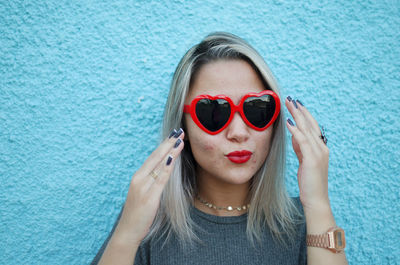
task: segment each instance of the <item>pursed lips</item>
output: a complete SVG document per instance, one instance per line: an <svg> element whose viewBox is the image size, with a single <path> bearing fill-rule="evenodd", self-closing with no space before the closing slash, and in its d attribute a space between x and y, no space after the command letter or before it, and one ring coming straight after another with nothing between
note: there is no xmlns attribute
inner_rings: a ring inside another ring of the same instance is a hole
<svg viewBox="0 0 400 265"><path fill-rule="evenodd" d="M235 151L228 154L226 156L231 162L236 163L244 163L248 161L253 153L247 150L243 150L239 151Z"/></svg>

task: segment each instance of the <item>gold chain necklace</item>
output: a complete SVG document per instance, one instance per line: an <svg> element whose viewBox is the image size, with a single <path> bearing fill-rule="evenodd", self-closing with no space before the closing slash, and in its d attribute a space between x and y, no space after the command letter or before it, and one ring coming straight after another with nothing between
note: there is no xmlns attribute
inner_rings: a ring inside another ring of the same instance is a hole
<svg viewBox="0 0 400 265"><path fill-rule="evenodd" d="M235 210L240 211L249 209L250 205L251 204L247 204L239 207L226 206L228 207L219 207L213 204L208 202L203 199L202 199L198 194L196 198L203 204L210 208L212 208L216 210L222 210L231 211Z"/></svg>

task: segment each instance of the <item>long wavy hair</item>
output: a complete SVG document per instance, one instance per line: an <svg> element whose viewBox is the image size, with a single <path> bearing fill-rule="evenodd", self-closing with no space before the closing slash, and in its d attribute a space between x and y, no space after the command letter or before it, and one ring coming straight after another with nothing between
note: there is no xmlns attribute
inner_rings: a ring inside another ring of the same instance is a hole
<svg viewBox="0 0 400 265"><path fill-rule="evenodd" d="M267 225L276 239L280 242L284 243L294 235L299 213L292 200L288 196L285 185L286 142L285 131L285 118L282 110L274 125L269 154L261 167L252 178L249 194L251 206L248 211L247 230L247 236L251 242L259 241L263 226ZM189 49L179 63L174 74L164 113L162 132L162 139L165 139L172 130L180 127L185 128L183 113L184 102L195 76L203 65L219 60L244 60L250 64L258 74L266 89L270 89L280 95L279 87L271 71L259 53L244 40L232 34L221 32L216 32L209 35L198 44ZM193 157L189 142L186 140L184 149L181 154L176 160L175 166L169 181L162 194L160 206L152 226L145 240L149 239L156 235L160 236L165 235L167 239L174 233L183 242L193 242L193 240L198 239L194 230L195 225L190 216L190 207L194 201L194 197L197 193L196 180L196 162Z"/></svg>

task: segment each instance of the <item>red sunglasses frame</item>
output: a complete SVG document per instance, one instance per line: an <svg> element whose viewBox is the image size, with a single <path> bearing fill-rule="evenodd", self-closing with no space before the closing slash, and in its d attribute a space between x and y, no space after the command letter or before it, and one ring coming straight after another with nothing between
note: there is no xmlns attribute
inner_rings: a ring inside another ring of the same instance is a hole
<svg viewBox="0 0 400 265"><path fill-rule="evenodd" d="M270 125L274 123L278 116L280 112L281 105L280 100L277 94L271 90L265 90L259 93L249 93L243 96L240 101L239 105L235 105L231 99L227 96L223 95L209 96L211 95L200 95L195 97L189 105L184 105L183 113L189 113L196 124L203 130L211 135L215 135L219 133L225 129L230 123L233 118L235 113L239 112L244 122L250 127L255 130L260 131L267 129ZM231 108L231 112L230 116L228 120L223 127L216 131L211 131L204 127L199 120L196 114L196 106L197 102L202 99L209 99L211 100L222 99L226 100L229 104ZM266 95L271 95L275 102L275 111L272 118L265 127L259 128L250 123L247 119L244 113L243 109L243 105L246 99L250 97L260 97Z"/></svg>

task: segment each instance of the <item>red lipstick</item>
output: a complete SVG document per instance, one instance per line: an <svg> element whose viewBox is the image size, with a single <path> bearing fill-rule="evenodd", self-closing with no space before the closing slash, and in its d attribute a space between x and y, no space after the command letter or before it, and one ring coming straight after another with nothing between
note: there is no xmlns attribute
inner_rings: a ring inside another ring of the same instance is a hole
<svg viewBox="0 0 400 265"><path fill-rule="evenodd" d="M244 163L248 161L251 158L252 152L245 150L241 150L243 151L235 151L230 153L226 155L229 160L234 163Z"/></svg>

